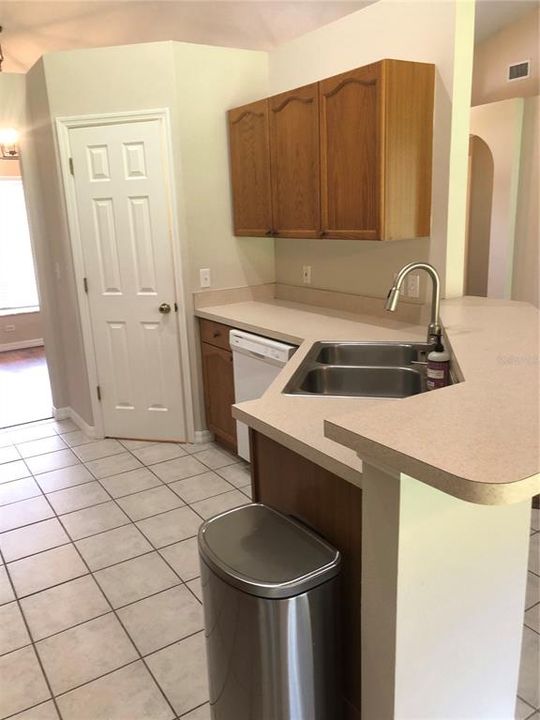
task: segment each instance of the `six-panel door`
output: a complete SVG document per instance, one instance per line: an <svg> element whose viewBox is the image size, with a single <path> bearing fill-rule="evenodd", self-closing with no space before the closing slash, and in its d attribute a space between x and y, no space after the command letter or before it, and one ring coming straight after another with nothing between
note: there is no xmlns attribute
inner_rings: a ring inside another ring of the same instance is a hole
<svg viewBox="0 0 540 720"><path fill-rule="evenodd" d="M277 95L269 99L269 108L273 225L274 235L288 237L319 237L320 231L319 103L318 82L310 85Z"/></svg>
<svg viewBox="0 0 540 720"><path fill-rule="evenodd" d="M116 437L164 440L186 440L186 430L177 318L175 314L175 290L168 190L163 160L162 138L159 120L151 120L71 129L70 133L80 237L83 250L95 354L101 398L105 434ZM170 307L170 312L159 312L163 302Z"/></svg>
<svg viewBox="0 0 540 720"><path fill-rule="evenodd" d="M266 99L232 110L228 112L231 174L233 205L233 220L235 236L270 236L272 232L272 217L270 176L268 113L268 104Z"/></svg>

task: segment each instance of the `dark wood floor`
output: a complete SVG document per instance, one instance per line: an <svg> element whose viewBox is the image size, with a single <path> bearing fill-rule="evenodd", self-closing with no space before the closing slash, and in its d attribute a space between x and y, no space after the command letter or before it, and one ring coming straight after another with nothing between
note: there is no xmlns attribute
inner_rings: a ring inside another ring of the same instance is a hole
<svg viewBox="0 0 540 720"><path fill-rule="evenodd" d="M52 400L46 359L43 347L39 347L0 353L0 428L51 417Z"/></svg>

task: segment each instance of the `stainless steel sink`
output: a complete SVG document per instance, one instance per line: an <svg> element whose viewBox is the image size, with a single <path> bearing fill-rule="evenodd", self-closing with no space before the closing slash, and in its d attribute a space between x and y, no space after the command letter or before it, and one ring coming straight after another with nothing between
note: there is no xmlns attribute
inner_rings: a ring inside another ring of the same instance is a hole
<svg viewBox="0 0 540 720"><path fill-rule="evenodd" d="M355 396L401 398L422 392L423 388L423 377L421 372L415 369L403 367L365 367L343 366L326 366L309 369L298 388L301 393L322 395L341 396Z"/></svg>
<svg viewBox="0 0 540 720"><path fill-rule="evenodd" d="M321 343L322 346L315 358L316 363L335 365L374 366L393 366L408 365L413 361L418 360L419 352L418 348L415 344L395 343L379 343L375 342L367 343L359 342L355 343L346 343L339 344Z"/></svg>
<svg viewBox="0 0 540 720"><path fill-rule="evenodd" d="M290 380L283 392L287 394L313 396L320 395L331 396L402 398L425 391L425 381L422 364L432 346L426 343L416 342L359 342L341 343L319 342L314 345Z"/></svg>

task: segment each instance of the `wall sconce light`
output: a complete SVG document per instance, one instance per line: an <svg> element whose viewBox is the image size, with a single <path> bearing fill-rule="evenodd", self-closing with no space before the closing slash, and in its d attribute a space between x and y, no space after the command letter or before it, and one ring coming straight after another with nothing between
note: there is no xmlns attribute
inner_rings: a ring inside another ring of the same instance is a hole
<svg viewBox="0 0 540 720"><path fill-rule="evenodd" d="M13 128L0 128L0 157L3 159L8 159L19 160L19 151L17 143L19 136L18 131Z"/></svg>

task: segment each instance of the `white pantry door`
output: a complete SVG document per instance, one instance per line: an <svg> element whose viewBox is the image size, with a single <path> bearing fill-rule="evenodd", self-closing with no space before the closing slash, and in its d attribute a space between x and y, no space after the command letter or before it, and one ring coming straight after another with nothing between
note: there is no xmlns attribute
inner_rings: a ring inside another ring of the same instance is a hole
<svg viewBox="0 0 540 720"><path fill-rule="evenodd" d="M186 431L174 279L170 209L160 124L158 119L69 129L69 134L80 235L83 251L105 436L162 440L186 440Z"/></svg>

